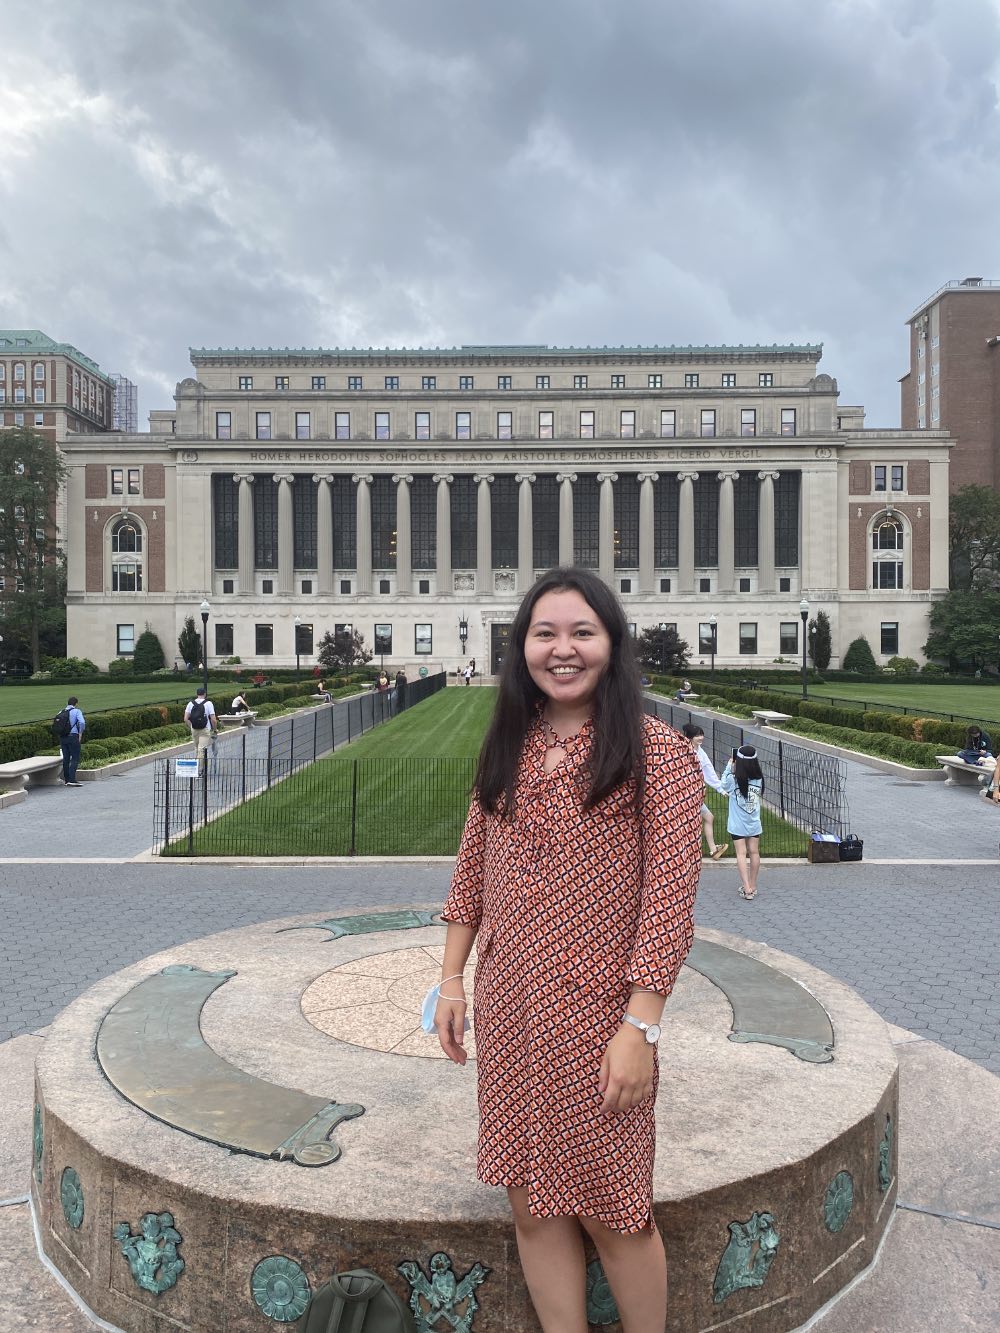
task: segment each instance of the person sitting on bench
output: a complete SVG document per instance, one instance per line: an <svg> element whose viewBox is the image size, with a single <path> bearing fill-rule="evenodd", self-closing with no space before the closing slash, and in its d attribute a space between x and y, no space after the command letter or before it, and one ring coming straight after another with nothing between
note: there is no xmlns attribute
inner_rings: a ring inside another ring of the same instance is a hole
<svg viewBox="0 0 1000 1333"><path fill-rule="evenodd" d="M971 725L967 731L963 748L957 754L968 764L978 765L992 755L992 745L990 736L977 726Z"/></svg>
<svg viewBox="0 0 1000 1333"><path fill-rule="evenodd" d="M240 692L231 700L230 711L231 715L241 714L250 711L250 707L244 696Z"/></svg>

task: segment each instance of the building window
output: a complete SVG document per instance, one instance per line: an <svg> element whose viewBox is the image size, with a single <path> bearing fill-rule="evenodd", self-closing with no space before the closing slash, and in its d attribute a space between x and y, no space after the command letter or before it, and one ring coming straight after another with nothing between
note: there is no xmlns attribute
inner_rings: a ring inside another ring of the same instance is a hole
<svg viewBox="0 0 1000 1333"><path fill-rule="evenodd" d="M301 593L304 595L311 595L313 591L313 580L301 580Z"/></svg>
<svg viewBox="0 0 1000 1333"><path fill-rule="evenodd" d="M253 391L253 376L239 376L239 389L242 391Z"/></svg>
<svg viewBox="0 0 1000 1333"><path fill-rule="evenodd" d="M595 412L592 410L585 410L580 412L579 417L579 434L581 439L593 439L595 435Z"/></svg>
<svg viewBox="0 0 1000 1333"><path fill-rule="evenodd" d="M313 376L311 380L311 386L313 391L322 391L326 389L326 380L325 376Z"/></svg>
<svg viewBox="0 0 1000 1333"><path fill-rule="evenodd" d="M790 622L781 622L779 629L779 651L782 656L786 654L797 656L799 649L799 623L795 620Z"/></svg>
<svg viewBox="0 0 1000 1333"><path fill-rule="evenodd" d="M375 624L374 629L374 636L373 643L374 653L380 655L392 655L392 624Z"/></svg>
<svg viewBox="0 0 1000 1333"><path fill-rule="evenodd" d="M739 580L739 591L742 593L749 593L751 590L751 580L747 577L741 577Z"/></svg>
<svg viewBox="0 0 1000 1333"><path fill-rule="evenodd" d="M269 624L256 624L255 629L255 653L259 656L273 656L273 626Z"/></svg>
<svg viewBox="0 0 1000 1333"><path fill-rule="evenodd" d="M885 491L887 487L887 470L885 465L876 465L874 469L874 478L875 476L874 487L875 491Z"/></svg>
<svg viewBox="0 0 1000 1333"><path fill-rule="evenodd" d="M873 561L872 566L872 586L876 589L902 589L904 585L903 574L903 561L899 557L903 550L904 539L902 523L886 515L877 523L872 532Z"/></svg>
<svg viewBox="0 0 1000 1333"><path fill-rule="evenodd" d="M120 495L124 494L124 470L119 468L111 468L111 488L110 493L113 495Z"/></svg>
<svg viewBox="0 0 1000 1333"><path fill-rule="evenodd" d="M418 440L427 440L431 439L430 413L425 411L419 411L415 413L415 438Z"/></svg>
<svg viewBox="0 0 1000 1333"><path fill-rule="evenodd" d="M350 595L351 591L352 585L350 580L340 580L340 591L341 595Z"/></svg>
<svg viewBox="0 0 1000 1333"><path fill-rule="evenodd" d="M721 386L725 388L735 388L737 384L736 374L731 372L727 372L721 374Z"/></svg>
<svg viewBox="0 0 1000 1333"><path fill-rule="evenodd" d="M436 564L437 528L437 485L432 475L418 474L413 477L410 490L411 538L411 567L414 571L435 569Z"/></svg>
<svg viewBox="0 0 1000 1333"><path fill-rule="evenodd" d="M274 579L266 578L262 580L262 594L267 595L273 595L274 587Z"/></svg>
<svg viewBox="0 0 1000 1333"><path fill-rule="evenodd" d="M4 387L0 384L0 403L4 403L6 400L6 391Z"/></svg>
<svg viewBox="0 0 1000 1333"><path fill-rule="evenodd" d="M550 410L546 410L538 412L538 438L551 440L554 435L554 412Z"/></svg>
<svg viewBox="0 0 1000 1333"><path fill-rule="evenodd" d="M379 579L379 588L378 590L380 595L384 595L389 594L391 590L390 581L389 579Z"/></svg>
<svg viewBox="0 0 1000 1333"><path fill-rule="evenodd" d="M659 581L659 589L661 593L669 593L671 590L671 578L661 578Z"/></svg>
<svg viewBox="0 0 1000 1333"><path fill-rule="evenodd" d="M14 380L22 382L25 380L25 367L23 363L16 363L14 366Z"/></svg>
<svg viewBox="0 0 1000 1333"><path fill-rule="evenodd" d="M35 413L34 418L34 423L36 427L44 424L44 413Z"/></svg>
<svg viewBox="0 0 1000 1333"><path fill-rule="evenodd" d="M611 374L611 389L624 389L626 386L625 374Z"/></svg>
<svg viewBox="0 0 1000 1333"><path fill-rule="evenodd" d="M716 433L716 413L715 409L702 409L700 416L700 433L702 437L707 438L715 437Z"/></svg>
<svg viewBox="0 0 1000 1333"><path fill-rule="evenodd" d="M684 376L684 388L698 388L699 386L700 378L698 373L686 373Z"/></svg>
<svg viewBox="0 0 1000 1333"><path fill-rule="evenodd" d="M348 376L348 391L361 391L363 388L363 376Z"/></svg>
<svg viewBox="0 0 1000 1333"><path fill-rule="evenodd" d="M311 439L311 424L309 412L296 412L295 417L295 439Z"/></svg>
<svg viewBox="0 0 1000 1333"><path fill-rule="evenodd" d="M418 579L418 595L430 594L430 579Z"/></svg>
<svg viewBox="0 0 1000 1333"><path fill-rule="evenodd" d="M759 387L773 387L773 374L768 372L760 372L758 379Z"/></svg>
<svg viewBox="0 0 1000 1333"><path fill-rule="evenodd" d="M508 411L497 412L497 440L510 440L512 437L512 413Z"/></svg>
<svg viewBox="0 0 1000 1333"><path fill-rule="evenodd" d="M757 655L757 624L753 622L739 624L739 650L741 655Z"/></svg>
<svg viewBox="0 0 1000 1333"><path fill-rule="evenodd" d="M474 389L474 376L459 376L459 389L463 391L470 391Z"/></svg>
<svg viewBox="0 0 1000 1333"><path fill-rule="evenodd" d="M784 436L795 436L797 432L796 419L796 409L792 408L783 408L781 411L781 422L780 433Z"/></svg>
<svg viewBox="0 0 1000 1333"><path fill-rule="evenodd" d="M676 411L673 409L661 409L660 418L660 434L661 438L674 438L676 434Z"/></svg>
<svg viewBox="0 0 1000 1333"><path fill-rule="evenodd" d="M512 377L508 375L499 375L497 383L498 390L506 391L512 389Z"/></svg>
<svg viewBox="0 0 1000 1333"><path fill-rule="evenodd" d="M347 440L351 439L350 413L342 411L335 412L335 438L339 440Z"/></svg>
<svg viewBox="0 0 1000 1333"><path fill-rule="evenodd" d="M116 636L117 656L127 656L134 654L135 639L134 624L118 624Z"/></svg>
<svg viewBox="0 0 1000 1333"><path fill-rule="evenodd" d="M706 655L711 654L716 643L716 634L713 629L717 631L717 627L713 627L711 623L707 622L703 622L699 624L699 653Z"/></svg>
<svg viewBox="0 0 1000 1333"><path fill-rule="evenodd" d="M550 376L546 375L536 375L536 390L549 390L550 386Z"/></svg>
<svg viewBox="0 0 1000 1333"><path fill-rule="evenodd" d="M216 411L216 439L232 439L232 420L230 412L226 412Z"/></svg>
<svg viewBox="0 0 1000 1333"><path fill-rule="evenodd" d="M375 412L375 436L376 440L386 440L390 439L390 414L387 412Z"/></svg>
<svg viewBox="0 0 1000 1333"><path fill-rule="evenodd" d="M112 530L111 539L112 563L112 592L141 592L143 588L142 574L143 568L141 557L143 545L142 532L130 518L123 518L116 523Z"/></svg>
<svg viewBox="0 0 1000 1333"><path fill-rule="evenodd" d="M230 624L224 624L216 623L214 627L215 649L215 655L219 657L228 657L234 655L234 626Z"/></svg>
<svg viewBox="0 0 1000 1333"><path fill-rule="evenodd" d="M33 380L36 382L44 382L45 378L45 369L43 363L34 363L33 368Z"/></svg>
<svg viewBox="0 0 1000 1333"><path fill-rule="evenodd" d="M899 645L898 622L881 622L880 651L882 655L891 656L899 655Z"/></svg>
<svg viewBox="0 0 1000 1333"><path fill-rule="evenodd" d="M271 437L271 412L256 412L256 439L269 440Z"/></svg>
<svg viewBox="0 0 1000 1333"><path fill-rule="evenodd" d="M456 412L456 439L463 440L467 440L471 439L471 412Z"/></svg>
<svg viewBox="0 0 1000 1333"><path fill-rule="evenodd" d="M428 655L432 653L433 635L433 628L431 623L418 624L415 625L414 649L415 655Z"/></svg>
<svg viewBox="0 0 1000 1333"><path fill-rule="evenodd" d="M532 485L533 528L532 535L532 556L534 569L548 569L558 564L559 484L554 473L540 473Z"/></svg>
<svg viewBox="0 0 1000 1333"><path fill-rule="evenodd" d="M20 427L24 425L24 412L16 412L14 415L14 425Z"/></svg>
<svg viewBox="0 0 1000 1333"><path fill-rule="evenodd" d="M140 470L137 468L129 468L127 471L127 487L129 496L138 496L140 493Z"/></svg>
<svg viewBox="0 0 1000 1333"><path fill-rule="evenodd" d="M627 439L635 438L635 411L630 409L624 409L620 411L620 438Z"/></svg>
<svg viewBox="0 0 1000 1333"><path fill-rule="evenodd" d="M392 570L396 568L397 545L397 488L390 474L376 474L371 484L371 543L373 568L380 570Z"/></svg>
<svg viewBox="0 0 1000 1333"><path fill-rule="evenodd" d="M891 469L891 490L900 492L904 490L903 477L903 465L893 465Z"/></svg>
<svg viewBox="0 0 1000 1333"><path fill-rule="evenodd" d="M44 387L35 387L33 393L33 401L36 403L44 403L45 399L45 392Z"/></svg>
<svg viewBox="0 0 1000 1333"><path fill-rule="evenodd" d="M629 578L624 578L620 580L620 591L623 593L631 593L632 589L632 580Z"/></svg>
<svg viewBox="0 0 1000 1333"><path fill-rule="evenodd" d="M14 392L14 399L15 403L25 403L25 390L23 386L16 386Z"/></svg>
<svg viewBox="0 0 1000 1333"><path fill-rule="evenodd" d="M779 592L783 592L786 593L791 591L791 578L787 576L779 577Z"/></svg>
<svg viewBox="0 0 1000 1333"><path fill-rule="evenodd" d="M706 593L711 592L711 579L708 577L699 578L699 592Z"/></svg>
<svg viewBox="0 0 1000 1333"><path fill-rule="evenodd" d="M234 594L235 582L232 578L225 578L222 582L222 591L224 595L230 595Z"/></svg>
<svg viewBox="0 0 1000 1333"><path fill-rule="evenodd" d="M647 385L648 389L655 389L657 390L662 388L662 374L656 373L650 373L647 378Z"/></svg>
<svg viewBox="0 0 1000 1333"><path fill-rule="evenodd" d="M573 492L574 564L586 568L597 569L599 561L599 487L595 473L583 473L578 476Z"/></svg>
<svg viewBox="0 0 1000 1333"><path fill-rule="evenodd" d="M748 437L756 436L756 409L745 408L741 410L741 436Z"/></svg>
<svg viewBox="0 0 1000 1333"><path fill-rule="evenodd" d="M573 376L573 387L577 390L585 390L588 386L588 376L585 374L578 374Z"/></svg>
<svg viewBox="0 0 1000 1333"><path fill-rule="evenodd" d="M275 390L281 391L288 390L289 386L289 376L275 376Z"/></svg>
<svg viewBox="0 0 1000 1333"><path fill-rule="evenodd" d="M436 390L436 376L422 376L421 385L423 391L432 391Z"/></svg>
<svg viewBox="0 0 1000 1333"><path fill-rule="evenodd" d="M399 377L394 375L392 376L386 376L384 379L384 387L386 391L395 391L399 389Z"/></svg>

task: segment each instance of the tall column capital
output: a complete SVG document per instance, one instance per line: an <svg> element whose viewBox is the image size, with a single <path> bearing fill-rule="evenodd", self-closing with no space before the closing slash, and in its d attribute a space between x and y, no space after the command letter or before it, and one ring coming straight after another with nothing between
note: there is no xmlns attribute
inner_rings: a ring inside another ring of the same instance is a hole
<svg viewBox="0 0 1000 1333"><path fill-rule="evenodd" d="M678 480L682 482L689 481L694 482L698 480L700 475L698 472L678 472L677 474Z"/></svg>
<svg viewBox="0 0 1000 1333"><path fill-rule="evenodd" d="M234 481L240 483L244 482L251 483L255 480L255 474L251 473L236 473L232 475Z"/></svg>
<svg viewBox="0 0 1000 1333"><path fill-rule="evenodd" d="M413 474L392 474L392 481L397 484L404 483L408 485L412 483L413 479Z"/></svg>
<svg viewBox="0 0 1000 1333"><path fill-rule="evenodd" d="M637 480L641 483L654 483L659 480L660 473L656 472L639 472L636 474Z"/></svg>
<svg viewBox="0 0 1000 1333"><path fill-rule="evenodd" d="M371 485L374 479L373 474L367 474L360 473L356 474L352 474L352 482L359 484L363 483L369 485Z"/></svg>
<svg viewBox="0 0 1000 1333"><path fill-rule="evenodd" d="M334 474L313 474L311 478L314 483L318 484L322 482L328 483L332 483L334 479Z"/></svg>
<svg viewBox="0 0 1000 1333"><path fill-rule="evenodd" d="M271 479L276 483L286 482L291 484L294 480L294 473L274 473Z"/></svg>
<svg viewBox="0 0 1000 1333"><path fill-rule="evenodd" d="M432 480L438 484L451 484L454 480L454 475L447 473L436 473L432 475Z"/></svg>
<svg viewBox="0 0 1000 1333"><path fill-rule="evenodd" d="M770 480L775 481L779 479L780 475L779 471L759 471L757 474L757 478L761 481Z"/></svg>
<svg viewBox="0 0 1000 1333"><path fill-rule="evenodd" d="M716 475L718 480L722 482L727 480L734 481L739 478L740 474L738 471L719 471Z"/></svg>
<svg viewBox="0 0 1000 1333"><path fill-rule="evenodd" d="M520 484L533 484L536 479L536 474L532 473L517 473L515 476L515 481Z"/></svg>
<svg viewBox="0 0 1000 1333"><path fill-rule="evenodd" d="M487 485L491 484L494 480L494 474L482 473L474 473L473 478L476 483L480 485L486 484Z"/></svg>
<svg viewBox="0 0 1000 1333"><path fill-rule="evenodd" d="M606 472L602 473L596 473L597 483L602 484L606 482L615 483L618 479L618 473L610 472Z"/></svg>
<svg viewBox="0 0 1000 1333"><path fill-rule="evenodd" d="M561 484L566 482L573 483L577 481L577 473L556 473L556 481Z"/></svg>

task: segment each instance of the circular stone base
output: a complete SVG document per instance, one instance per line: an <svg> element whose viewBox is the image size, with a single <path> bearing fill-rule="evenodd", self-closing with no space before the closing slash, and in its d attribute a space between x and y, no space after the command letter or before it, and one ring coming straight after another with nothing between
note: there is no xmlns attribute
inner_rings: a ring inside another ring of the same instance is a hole
<svg viewBox="0 0 1000 1333"><path fill-rule="evenodd" d="M249 1333L296 1320L307 1296L336 1269L371 1268L428 1317L421 1330L463 1327L474 1333L527 1333L538 1328L522 1281L505 1192L475 1181L476 1066L454 1067L419 1028L419 1001L440 973L444 927L387 928L420 916L414 911L356 918L337 939L313 917L288 919L214 935L143 960L92 987L55 1020L37 1062L34 1192L44 1250L95 1313L126 1331L184 1329ZM794 1329L871 1262L889 1217L895 1190L896 1062L883 1021L843 984L787 955L719 932L700 931L699 938L768 964L804 987L828 1012L836 1036L833 1062L812 1064L775 1045L728 1041L734 1016L724 991L686 966L665 1011L653 1198L670 1265L670 1331L709 1330L733 1323L749 1333ZM211 1112L224 1138L233 1119L252 1118L269 1084L280 1101L307 1093L315 1105L339 1102L349 1114L330 1134L341 1155L321 1168L246 1154L164 1123ZM226 1071L216 1057L244 1072L230 1085L184 1090L186 1075L163 1078L162 1044ZM173 1008L161 997L194 969L219 974L188 1010ZM618 1329L600 1270L588 1269L592 1318ZM111 1077L159 1120L113 1087L96 1057L102 1023L115 1005L99 1043ZM447 1293L451 1271L460 1285L453 1306Z"/></svg>

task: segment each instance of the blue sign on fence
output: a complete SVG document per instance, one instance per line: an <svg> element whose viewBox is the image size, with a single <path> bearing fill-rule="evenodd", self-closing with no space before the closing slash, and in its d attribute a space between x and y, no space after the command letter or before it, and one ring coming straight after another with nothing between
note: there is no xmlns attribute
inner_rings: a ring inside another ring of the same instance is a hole
<svg viewBox="0 0 1000 1333"><path fill-rule="evenodd" d="M199 765L197 757L175 757L175 776L178 778L193 779L197 779L199 772Z"/></svg>

